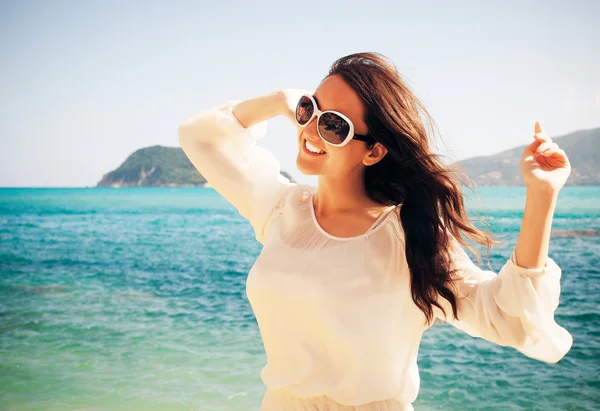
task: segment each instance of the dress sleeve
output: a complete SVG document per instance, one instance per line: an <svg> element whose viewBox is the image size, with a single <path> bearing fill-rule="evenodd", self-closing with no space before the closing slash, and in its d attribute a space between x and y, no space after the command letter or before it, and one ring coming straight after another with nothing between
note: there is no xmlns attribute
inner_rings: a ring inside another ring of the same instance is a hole
<svg viewBox="0 0 600 411"><path fill-rule="evenodd" d="M256 239L264 245L264 228L272 210L287 188L293 184L280 173L280 163L269 150L256 146L256 140L263 138L266 132L266 121L245 129L233 114L231 109L238 100L232 100L222 105L203 110L189 118L179 126L178 132L180 145L191 162L213 188L238 210L241 216L247 219L253 227Z"/></svg>
<svg viewBox="0 0 600 411"><path fill-rule="evenodd" d="M555 322L554 314L559 304L561 269L550 257L542 269L527 269L517 265L514 252L502 268L498 274L476 266L459 243L454 239L452 267L457 269L456 295L458 320L453 317L451 307L447 300L438 301L448 314L448 321L438 308L434 306L435 316L474 337L479 337L500 345L513 347L528 357L552 364L558 362L571 348L573 339L570 333Z"/></svg>

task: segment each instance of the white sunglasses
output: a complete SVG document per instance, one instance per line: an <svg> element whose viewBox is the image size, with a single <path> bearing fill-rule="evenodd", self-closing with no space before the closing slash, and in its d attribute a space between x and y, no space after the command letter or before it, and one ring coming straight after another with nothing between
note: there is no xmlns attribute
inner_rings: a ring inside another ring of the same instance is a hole
<svg viewBox="0 0 600 411"><path fill-rule="evenodd" d="M328 110L323 112L319 110L317 103L313 96L306 94L301 97L297 104L295 116L297 123L301 126L306 126L316 115L317 119L317 130L320 137L328 144L338 147L343 147L353 139L369 142L374 141L370 136L364 135L354 134L354 127L352 121L342 113L336 111Z"/></svg>

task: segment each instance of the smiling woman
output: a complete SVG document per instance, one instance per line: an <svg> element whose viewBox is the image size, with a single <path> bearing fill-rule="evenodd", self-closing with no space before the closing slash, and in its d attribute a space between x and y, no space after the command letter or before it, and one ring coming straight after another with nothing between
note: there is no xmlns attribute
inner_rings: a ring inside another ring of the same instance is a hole
<svg viewBox="0 0 600 411"><path fill-rule="evenodd" d="M559 302L561 270L547 254L550 228L557 193L570 173L567 157L537 126L533 141L524 154L521 168L528 187L528 199L518 244L498 274L476 267L463 248L469 240L490 247L494 242L490 234L475 227L466 214L458 178L430 149L425 122L428 114L389 61L377 53L359 53L339 58L314 93L290 89L201 111L178 127L180 143L195 168L251 223L258 241L264 246L246 281L247 295L258 322L268 361L260 375L267 388L260 410L411 410L421 384L416 360L421 337L436 319L446 321L472 336L484 338L499 345L512 347L532 358L549 363L558 362L572 346L572 335L553 320ZM292 183L279 174L279 163L269 151L254 144L266 134L266 120L277 115L284 115L297 124L298 169L305 174L318 175L318 187Z"/></svg>

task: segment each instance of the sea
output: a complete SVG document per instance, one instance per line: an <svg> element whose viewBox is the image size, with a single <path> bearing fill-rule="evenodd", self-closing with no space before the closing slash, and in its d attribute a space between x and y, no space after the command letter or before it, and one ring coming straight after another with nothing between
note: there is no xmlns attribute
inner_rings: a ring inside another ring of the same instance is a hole
<svg viewBox="0 0 600 411"><path fill-rule="evenodd" d="M265 388L259 377L266 358L258 327L245 292L246 277L261 249L248 222L212 188L4 188L0 189L0 410L258 410ZM516 350L471 337L447 324L437 324L423 335L418 358L421 380L419 396L413 405L416 410L600 410L600 187L565 187L559 194L549 254L562 268L560 304L555 314L556 321L573 335L574 343L569 353L555 365L528 358ZM515 246L526 200L524 187L479 187L476 192L465 192L469 213L503 238L504 243L492 249L489 262L497 273Z"/></svg>

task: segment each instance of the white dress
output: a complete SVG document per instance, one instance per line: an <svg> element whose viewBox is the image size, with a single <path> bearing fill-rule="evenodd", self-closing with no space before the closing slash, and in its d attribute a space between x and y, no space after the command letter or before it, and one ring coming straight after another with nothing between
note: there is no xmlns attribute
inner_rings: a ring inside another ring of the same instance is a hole
<svg viewBox="0 0 600 411"><path fill-rule="evenodd" d="M427 328L424 315L411 299L409 271L404 252L404 236L399 217L402 207L389 207L365 234L347 238L334 237L320 227L314 213L313 198L317 188L302 184L295 184L280 175L280 164L269 151L254 144L266 133L266 122L247 128L242 127L230 110L235 101L204 110L184 122L179 128L179 141L189 159L214 189L227 199L250 223L263 248L247 278L246 292L259 326L267 358L260 377L267 388L260 410L411 410L420 385L417 357L421 336ZM448 318L434 305L435 316L475 337L480 337L500 345L513 347L528 357L549 363L556 363L570 350L573 340L569 332L555 322L554 313L559 303L561 270L550 257L543 269L527 269L517 266L512 255L498 274L477 267L457 242L452 263L461 270L457 300L460 321L452 320L450 304L443 298L439 302L448 314Z"/></svg>

